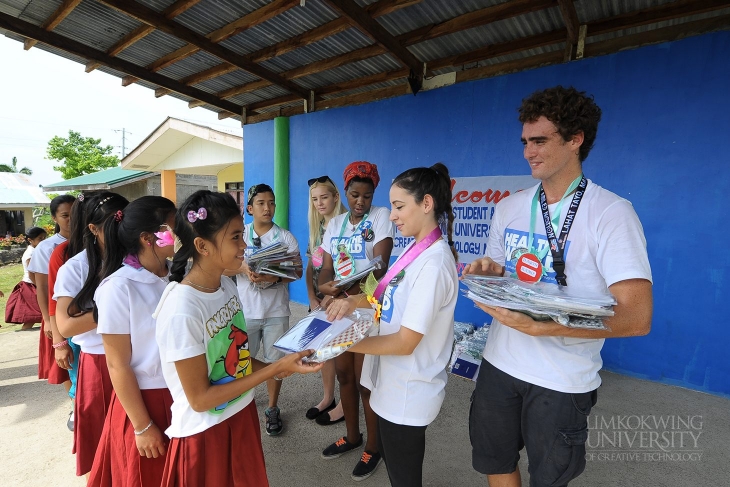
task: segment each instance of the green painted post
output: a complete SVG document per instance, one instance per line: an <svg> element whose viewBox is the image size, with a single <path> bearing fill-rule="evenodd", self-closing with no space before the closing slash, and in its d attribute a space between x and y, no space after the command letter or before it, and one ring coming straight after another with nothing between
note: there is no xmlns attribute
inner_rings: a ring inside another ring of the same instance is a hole
<svg viewBox="0 0 730 487"><path fill-rule="evenodd" d="M274 120L274 189L276 204L276 209L274 222L282 228L288 229L289 199L289 117L276 117Z"/></svg>

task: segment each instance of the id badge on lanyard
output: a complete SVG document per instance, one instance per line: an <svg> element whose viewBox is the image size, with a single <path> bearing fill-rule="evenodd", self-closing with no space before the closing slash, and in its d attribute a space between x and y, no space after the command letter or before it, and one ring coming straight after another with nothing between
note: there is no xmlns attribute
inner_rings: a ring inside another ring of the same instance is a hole
<svg viewBox="0 0 730 487"><path fill-rule="evenodd" d="M355 262L350 252L349 243L349 238L343 242L342 239L344 232L350 216L350 212L348 212L343 220L336 247L336 255L333 255L334 267L335 276L336 280L341 280L356 272ZM358 231L367 219L370 213L366 213L355 229L353 235L356 235Z"/></svg>

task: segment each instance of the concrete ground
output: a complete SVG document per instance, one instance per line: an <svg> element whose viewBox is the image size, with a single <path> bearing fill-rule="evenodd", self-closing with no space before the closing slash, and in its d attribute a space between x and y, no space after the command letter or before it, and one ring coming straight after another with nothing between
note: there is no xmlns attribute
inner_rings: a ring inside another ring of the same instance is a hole
<svg viewBox="0 0 730 487"><path fill-rule="evenodd" d="M730 403L728 399L604 372L598 403L591 414L586 471L571 486L727 486L730 469ZM64 426L71 406L62 388L38 381L36 368L38 332L5 332L0 331L0 435L3 447L0 455L0 486L82 486L84 482L74 476L75 464L71 452L71 434ZM262 437L271 487L300 485L320 487L354 485L350 475L360 452L329 461L320 458L321 449L345 433L344 423L323 427L304 418L304 412L321 399L321 383L318 375L295 376L284 381L280 403L286 429L280 437ZM427 451L424 469L424 486L486 486L486 479L472 469L467 417L473 383L451 376L441 414L427 430ZM389 486L385 468L380 468L364 485ZM256 402L261 420L267 399L265 387L258 386ZM293 305L292 323L305 314L305 307ZM527 462L524 454L520 463L524 485L528 485Z"/></svg>

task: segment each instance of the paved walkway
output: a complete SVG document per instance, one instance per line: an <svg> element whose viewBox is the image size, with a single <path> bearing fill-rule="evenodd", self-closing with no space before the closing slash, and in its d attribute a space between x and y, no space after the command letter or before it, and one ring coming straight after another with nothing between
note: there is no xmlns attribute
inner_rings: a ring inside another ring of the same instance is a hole
<svg viewBox="0 0 730 487"><path fill-rule="evenodd" d="M598 402L589 420L590 427L587 471L571 486L730 486L730 400L683 389L604 372ZM3 441L0 465L3 486L80 486L85 483L74 476L74 458L70 453L72 437L65 424L71 406L60 386L50 386L36 378L38 332L0 333L0 437ZM324 428L304 418L304 411L320 400L321 384L317 375L285 379L280 402L286 431L278 438L262 437L271 487L302 485L316 487L355 485L350 476L357 454L328 461L320 459L320 451L344 432L344 423ZM486 480L471 468L467 415L473 383L452 377L448 384L445 403L437 420L428 428L424 484L428 486L486 486ZM362 485L389 486L386 471L382 468ZM261 419L266 402L266 388L258 387L256 401ZM307 310L302 306L293 305L293 322ZM524 482L527 486L526 461L523 457L520 463Z"/></svg>

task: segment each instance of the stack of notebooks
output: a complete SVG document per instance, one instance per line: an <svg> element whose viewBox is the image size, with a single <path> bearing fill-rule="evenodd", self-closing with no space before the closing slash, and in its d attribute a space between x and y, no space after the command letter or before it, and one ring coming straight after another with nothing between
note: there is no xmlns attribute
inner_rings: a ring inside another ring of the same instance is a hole
<svg viewBox="0 0 730 487"><path fill-rule="evenodd" d="M278 241L259 249L254 249L246 253L246 261L252 271L258 274L266 274L289 279L299 279L299 273L302 269L301 257L297 254L291 254L287 253L288 248L286 244L280 241Z"/></svg>
<svg viewBox="0 0 730 487"><path fill-rule="evenodd" d="M372 272L381 268L383 263L381 256L378 255L373 259L363 268L359 271L344 278L336 283L335 287L339 289L348 289L351 285L365 277Z"/></svg>
<svg viewBox="0 0 730 487"><path fill-rule="evenodd" d="M500 307L524 313L539 321L552 320L564 326L573 328L596 329L607 329L602 319L614 315L613 308L617 301L609 292L590 293L574 288L542 283L529 284L513 278L470 275L464 275L462 281L468 288L466 296L476 302L493 307Z"/></svg>

